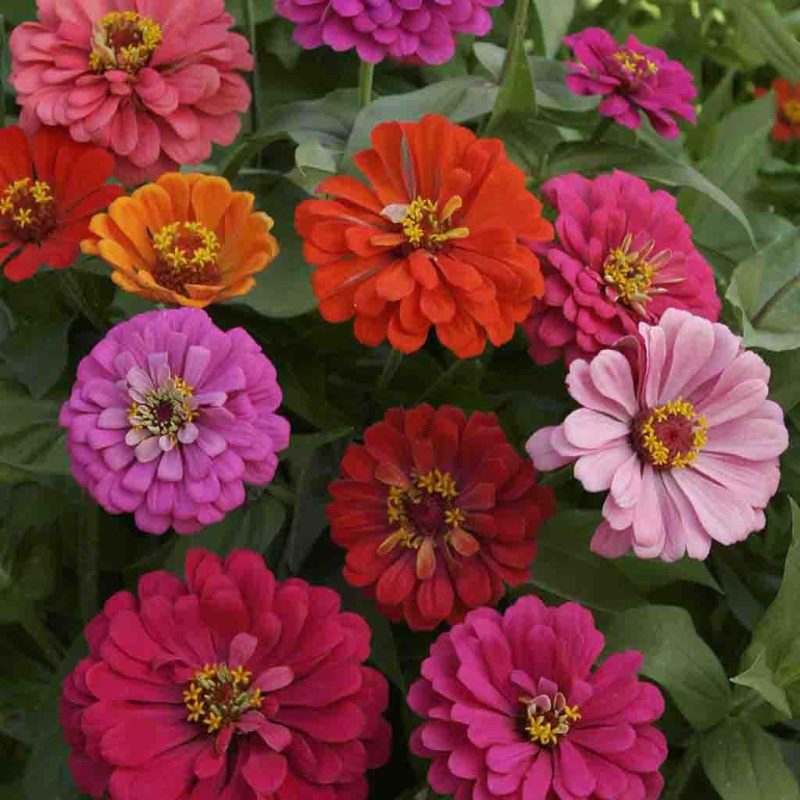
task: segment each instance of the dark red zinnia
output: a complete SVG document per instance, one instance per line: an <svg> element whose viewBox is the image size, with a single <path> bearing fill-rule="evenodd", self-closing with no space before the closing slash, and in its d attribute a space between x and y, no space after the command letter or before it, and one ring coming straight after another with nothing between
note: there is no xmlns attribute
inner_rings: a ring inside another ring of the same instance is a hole
<svg viewBox="0 0 800 800"><path fill-rule="evenodd" d="M384 419L366 430L363 445L351 444L342 460L342 476L329 487L334 499L327 509L333 540L348 551L343 575L351 585L362 587L375 596L383 613L394 619L404 618L412 629L430 629L445 621L456 623L472 608L496 604L504 592L504 583L515 586L526 581L537 549L533 537L540 523L555 511L551 489L537 485L535 471L509 444L494 414L474 413L468 418L459 408L422 405L410 410L390 409Z"/></svg>
<svg viewBox="0 0 800 800"><path fill-rule="evenodd" d="M63 269L69 267L78 257L80 240L88 234L90 218L124 192L120 186L106 185L114 166L114 159L106 150L95 146L73 142L62 129L43 129L29 139L18 126L0 129L0 266L4 265L4 274L9 280L18 281L32 277L41 266Z"/></svg>

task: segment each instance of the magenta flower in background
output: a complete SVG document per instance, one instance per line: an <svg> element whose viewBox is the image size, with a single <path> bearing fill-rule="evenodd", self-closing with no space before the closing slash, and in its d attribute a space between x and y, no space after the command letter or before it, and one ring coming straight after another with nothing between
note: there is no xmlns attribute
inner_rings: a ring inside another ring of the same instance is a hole
<svg viewBox="0 0 800 800"><path fill-rule="evenodd" d="M38 21L21 24L11 34L12 80L21 109L20 124L29 135L42 125L66 127L75 141L90 142L109 148L116 156L116 176L125 183L137 183L209 158L212 142L230 146L240 131L239 113L250 108L251 91L238 70L252 70L253 61L246 38L229 30L235 19L224 11L224 0L38 0Z"/></svg>
<svg viewBox="0 0 800 800"><path fill-rule="evenodd" d="M381 674L363 664L370 654L370 630L361 616L340 611L340 598L334 591L295 579L278 582L257 553L239 549L223 560L206 550L192 549L186 556L186 583L166 572L150 572L140 578L137 593L121 592L111 597L85 630L90 652L65 679L59 715L71 752L70 767L81 790L92 797L129 800L367 800L366 771L387 762L392 732L382 715L388 703L388 685Z"/></svg>
<svg viewBox="0 0 800 800"><path fill-rule="evenodd" d="M412 753L433 760L427 777L434 791L461 800L472 798L512 800L588 800L592 798L632 798L656 800L664 784L659 769L668 754L665 737L651 724L664 713L664 698L655 686L636 679L643 655L635 651L613 654L593 672L593 667L605 644L589 611L574 603L548 608L535 595L521 598L503 614L485 607L468 613L464 621L438 637L422 667L422 678L412 686L407 699L412 709L425 720L411 738Z"/></svg>
<svg viewBox="0 0 800 800"><path fill-rule="evenodd" d="M625 340L618 349L602 351L589 362L577 359L571 365L567 381L568 392L583 407L571 413L560 426L541 429L533 435L526 446L538 470L551 470L575 461L574 474L588 492L609 491L603 509L605 520L594 533L592 549L603 556L616 557L632 549L638 557L674 561L686 554L695 559L706 559L713 541L732 545L765 526L764 509L779 485L779 457L789 444L781 407L767 399L770 370L757 354L743 350L739 339L728 328L677 309L667 309L658 325L639 324L640 339Z"/></svg>
<svg viewBox="0 0 800 800"><path fill-rule="evenodd" d="M656 132L665 138L674 138L680 133L674 115L695 124L696 118L693 101L697 94L692 75L680 62L670 60L663 50L642 44L631 34L624 45L618 45L608 31L600 28L588 28L580 32L565 37L564 42L573 50L577 63L568 64L574 70L566 79L569 88L578 95L600 95L604 98L597 109L601 114L628 128L634 129L640 126L640 111L646 114Z"/></svg>
<svg viewBox="0 0 800 800"><path fill-rule="evenodd" d="M573 173L554 178L541 187L546 200L558 210L556 243L538 247L546 286L543 299L533 301L531 317L525 325L532 357L538 364L548 364L562 357L569 363L579 357L590 358L605 347L613 346L623 336L636 333L638 322L656 323L667 308L677 307L716 322L721 309L711 266L692 244L691 229L677 209L675 197L662 190L652 191L642 179L621 171L591 179Z"/></svg>
<svg viewBox="0 0 800 800"><path fill-rule="evenodd" d="M387 58L408 62L436 65L445 63L454 56L456 34L464 33L482 36L490 30L492 21L487 8L502 5L502 0L275 0L275 12L296 24L293 39L307 50L326 45L339 52L355 49L360 59L369 62L379 62Z"/></svg>
<svg viewBox="0 0 800 800"><path fill-rule="evenodd" d="M276 453L289 445L289 423L275 412L283 399L273 366L250 335L239 327L225 332L216 327L203 310L188 308L144 313L114 327L80 364L71 396L62 408L60 422L67 430L74 478L110 513L134 513L137 526L147 533L160 534L172 527L179 533L191 533L218 521L245 501L245 484L264 485L273 478L278 462Z"/></svg>

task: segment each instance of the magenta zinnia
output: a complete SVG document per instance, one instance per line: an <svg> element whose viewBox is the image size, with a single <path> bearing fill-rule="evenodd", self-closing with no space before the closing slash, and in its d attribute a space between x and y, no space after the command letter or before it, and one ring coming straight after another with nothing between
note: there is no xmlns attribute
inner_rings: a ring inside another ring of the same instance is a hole
<svg viewBox="0 0 800 800"><path fill-rule="evenodd" d="M165 572L150 572L140 579L137 593L119 592L85 628L90 653L65 680L59 715L71 750L70 766L81 790L94 798L122 800L365 800L368 793L365 771L387 761L391 732L381 715L388 703L388 684L380 674L362 664L370 653L370 630L361 616L340 612L340 598L334 591L294 579L278 582L257 553L245 550L233 552L225 560L198 548L186 555L186 583Z"/></svg>
<svg viewBox="0 0 800 800"><path fill-rule="evenodd" d="M617 44L609 32L600 28L588 28L578 33L565 37L564 41L574 52L577 63L570 64L573 70L566 80L570 89L578 95L599 95L603 97L598 109L601 114L628 128L639 128L641 121L640 112L647 116L656 132L666 138L675 138L680 132L674 116L695 123L696 116L692 102L697 94L692 75L681 63L670 59L663 50L644 45L632 34L623 45Z"/></svg>
<svg viewBox="0 0 800 800"><path fill-rule="evenodd" d="M163 533L172 526L178 533L191 533L222 518L245 501L245 484L265 485L273 478L277 465L277 452L288 446L289 423L275 412L282 400L274 368L255 341L241 327L225 332L217 328L203 310L187 308L144 313L114 327L80 364L71 396L61 410L61 424L67 428L73 475L109 513L134 513L137 526L147 533Z"/></svg>
<svg viewBox="0 0 800 800"><path fill-rule="evenodd" d="M246 38L229 30L235 19L225 12L223 0L38 0L38 21L20 24L11 34L12 78L22 110L19 123L29 133L44 126L64 126L75 141L96 143L111 150L116 157L115 175L126 183L136 183L209 158L212 142L230 146L240 130L239 113L248 110L252 94L239 71L252 69L253 61Z"/></svg>
<svg viewBox="0 0 800 800"><path fill-rule="evenodd" d="M765 526L764 509L779 484L779 457L789 444L781 407L767 399L770 370L760 357L742 349L740 339L726 327L676 309L668 309L657 326L640 323L640 340L624 340L619 349L602 351L590 361L574 360L566 382L570 395L583 407L570 414L560 426L541 429L528 442L528 450L537 468L547 471L575 461L575 475L589 492L609 491L603 509L605 520L595 532L591 549L612 558L632 549L637 556L673 561L687 554L693 558L706 559L713 541L732 545Z"/></svg>
<svg viewBox="0 0 800 800"><path fill-rule="evenodd" d="M470 612L462 623L438 637L422 667L422 678L412 686L408 698L411 708L425 720L410 740L412 753L432 761L427 780L436 792L461 800L599 800L605 798L656 800L664 784L658 771L668 752L665 737L652 725L664 712L664 701L658 688L637 678L643 654L633 651L610 655L598 668L592 669L604 646L604 636L596 629L591 613L575 603L548 608L537 597L528 596L519 600L503 614L484 608Z"/></svg>
<svg viewBox="0 0 800 800"><path fill-rule="evenodd" d="M675 197L662 190L652 191L642 179L616 169L613 173L589 179L573 172L550 180L542 188L544 197L559 213L555 224L558 240L552 245L538 245L545 282L544 298L534 299L531 315L525 326L530 343L530 354L537 363L546 364L562 357L569 363L577 357L589 358L605 347L613 346L623 336L636 333L638 322L656 323L667 308L676 306L716 322L721 308L711 267L692 242L691 229L677 209Z"/></svg>

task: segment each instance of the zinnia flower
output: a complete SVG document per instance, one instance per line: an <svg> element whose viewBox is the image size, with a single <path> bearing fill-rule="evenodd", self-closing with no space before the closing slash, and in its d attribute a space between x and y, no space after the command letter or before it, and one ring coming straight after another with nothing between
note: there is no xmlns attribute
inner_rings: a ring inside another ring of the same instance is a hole
<svg viewBox="0 0 800 800"><path fill-rule="evenodd" d="M90 652L65 679L59 713L71 751L70 765L81 790L95 798L122 800L366 800L368 791L364 772L387 761L391 732L381 715L388 702L388 687L383 676L362 664L370 653L370 630L361 617L340 611L340 598L334 591L294 579L278 582L257 553L245 550L233 551L225 561L204 550L192 549L186 558L186 583L166 572L148 572L139 581L137 593L121 592L111 597L85 630Z"/></svg>
<svg viewBox="0 0 800 800"><path fill-rule="evenodd" d="M676 208L676 198L664 191L651 191L643 180L627 173L616 171L591 180L574 173L555 178L543 185L544 198L559 211L556 226L558 242L541 249L546 288L543 300L534 300L531 316L525 326L530 342L530 354L538 364L547 364L563 356L568 363L579 357L589 358L605 347L613 346L624 335L635 334L640 321L656 324L666 309L675 306L716 322L721 309L711 266L692 244L690 228Z"/></svg>
<svg viewBox="0 0 800 800"><path fill-rule="evenodd" d="M360 59L369 62L379 62L388 57L399 61L437 65L449 61L455 53L457 33L484 35L491 29L492 21L487 8L501 5L503 0L462 0L444 3L439 0L373 0L365 2L358 0L275 0L276 13L295 23L294 40L307 50L326 45L339 52L355 49Z"/></svg>
<svg viewBox="0 0 800 800"><path fill-rule="evenodd" d="M541 297L544 286L537 259L522 240L541 241L552 239L552 227L541 215L541 203L525 189L525 174L507 158L500 140L477 138L472 132L439 116L429 114L418 123L390 122L379 124L372 132L373 148L356 154L355 163L369 181L369 187L352 177L338 176L323 181L317 189L335 199L311 199L297 206L296 223L308 262L318 265L312 280L322 316L333 323L355 318L355 337L365 345L376 346L386 339L397 349L408 354L422 347L433 325L441 342L463 359L482 353L487 336L497 346L512 339L515 324L526 318L533 297Z"/></svg>
<svg viewBox="0 0 800 800"><path fill-rule="evenodd" d="M270 233L274 221L263 212L253 212L254 197L251 193L234 191L224 178L209 175L169 173L113 203L106 214L98 215L91 220L91 237L81 242L84 253L100 256L113 267L112 280L123 289L155 301L197 307L246 294L255 285L254 275L267 267L278 254L278 243Z"/></svg>
<svg viewBox="0 0 800 800"><path fill-rule="evenodd" d="M601 114L628 128L637 129L641 122L640 111L645 113L656 132L665 138L675 138L680 132L673 115L693 123L697 120L692 102L697 94L692 75L680 62L669 60L664 50L643 45L635 36L630 35L624 45L618 45L608 31L600 28L588 28L580 32L565 37L564 41L573 51L578 63L568 64L574 70L566 79L568 87L578 95L602 95L603 99L597 108Z"/></svg>
<svg viewBox="0 0 800 800"><path fill-rule="evenodd" d="M19 123L29 133L43 125L67 127L75 141L92 142L111 149L117 157L115 175L126 183L139 183L181 165L198 163L210 157L212 143L232 145L240 129L239 113L248 110L251 94L246 82L235 70L252 70L253 61L246 38L228 30L235 21L224 10L224 0L37 0L39 21L20 24L11 34L12 80L22 110Z"/></svg>
<svg viewBox="0 0 800 800"><path fill-rule="evenodd" d="M637 650L610 655L596 670L592 669L605 644L589 611L574 603L549 608L534 596L525 596L503 614L484 608L469 612L464 622L438 637L422 667L422 678L412 686L407 699L412 709L426 721L412 734L411 749L416 755L433 760L427 776L433 791L459 799L508 800L599 800L603 798L657 800L664 783L658 770L668 754L664 735L652 725L664 712L664 700L657 687L636 679L643 657Z"/></svg>
<svg viewBox="0 0 800 800"><path fill-rule="evenodd" d="M60 422L67 429L73 476L110 513L134 513L137 526L147 533L163 533L171 526L179 533L191 533L219 520L246 500L244 484L264 485L272 479L277 466L276 452L288 446L289 422L274 413L283 399L273 366L247 332L239 327L225 332L215 326L205 312L194 308L147 312L118 325L81 361L70 399L62 406Z"/></svg>
<svg viewBox="0 0 800 800"><path fill-rule="evenodd" d="M515 587L527 581L536 551L534 535L541 522L555 511L551 488L538 486L533 468L510 446L494 414L476 413L467 418L462 410L447 405L437 410L424 404L408 411L392 408L382 421L365 430L364 445L350 444L342 462L342 477L329 487L335 501L327 507L333 541L346 548L345 580L374 594L382 611L393 619L404 618L412 629L431 629L443 621L458 622L470 608L497 603L504 591L504 582Z"/></svg>
<svg viewBox="0 0 800 800"><path fill-rule="evenodd" d="M775 123L772 129L772 136L775 141L788 141L792 139L800 139L800 81L793 83L783 78L777 78L772 81L771 88L775 93L776 99L776 116ZM760 87L755 90L755 97L763 97L769 90Z"/></svg>
<svg viewBox="0 0 800 800"><path fill-rule="evenodd" d="M657 326L640 323L640 340L625 340L618 349L601 351L592 361L574 360L567 379L568 392L583 407L571 413L561 426L541 429L528 442L528 450L537 468L547 470L575 461L575 475L589 492L610 490L603 508L605 520L596 530L591 549L610 558L632 549L637 556L672 561L687 555L704 560L714 540L727 545L737 542L765 526L764 509L779 485L779 456L789 444L781 407L767 399L770 370L758 355L742 350L740 339L727 328L678 309L668 309ZM622 353L632 344L630 360Z"/></svg>
<svg viewBox="0 0 800 800"><path fill-rule="evenodd" d="M7 278L15 282L32 277L39 268L45 265L56 269L65 269L73 264L79 253L79 242L87 233L90 218L122 193L122 188L106 184L113 170L113 157L101 148L72 142L64 132L59 130L42 131L29 140L19 127L0 128L0 263Z"/></svg>

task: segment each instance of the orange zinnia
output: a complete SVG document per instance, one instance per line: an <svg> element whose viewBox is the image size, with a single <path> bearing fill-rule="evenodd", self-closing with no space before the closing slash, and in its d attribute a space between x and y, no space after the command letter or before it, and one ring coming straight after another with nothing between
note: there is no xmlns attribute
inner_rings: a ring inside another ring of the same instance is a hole
<svg viewBox="0 0 800 800"><path fill-rule="evenodd" d="M233 191L228 181L220 177L196 174L169 173L111 204L107 213L95 215L90 224L92 237L81 242L82 252L100 256L113 267L112 280L123 289L155 301L197 307L246 294L255 284L253 275L266 268L278 253L278 241L269 233L274 223L264 212L253 212L254 196L250 193Z"/></svg>
<svg viewBox="0 0 800 800"><path fill-rule="evenodd" d="M335 323L355 317L355 336L363 343L374 347L387 338L394 348L407 353L420 349L433 325L440 341L462 359L482 353L487 336L497 346L512 339L515 324L527 317L534 297L542 297L544 285L538 261L528 245L553 238L552 226L541 215L541 203L525 189L525 173L508 160L501 141L482 138L442 117L430 114L417 123L386 122L372 130L372 148L356 154L355 162L370 184L340 175L323 181L317 190L335 199L310 199L297 206L296 228L304 240L304 255L309 262L318 266L312 279L322 317Z"/></svg>

